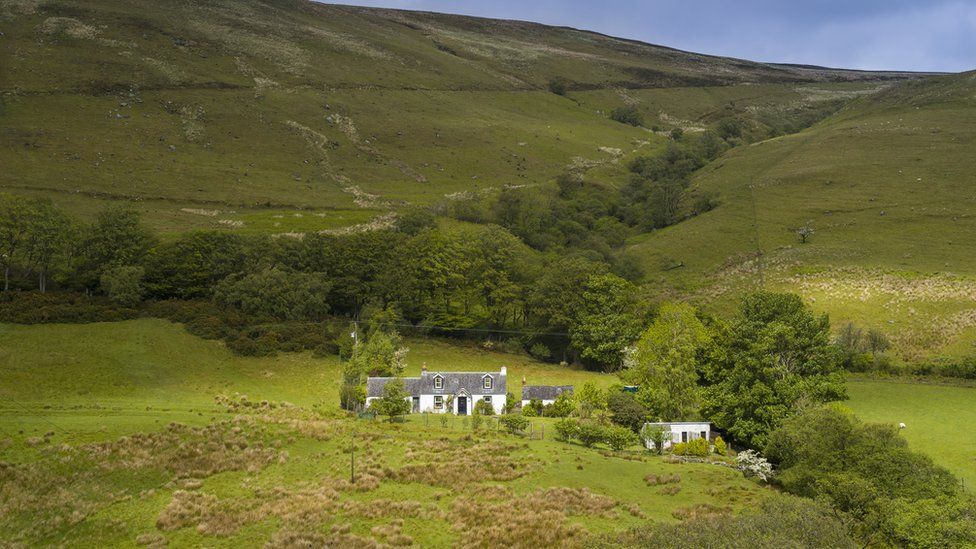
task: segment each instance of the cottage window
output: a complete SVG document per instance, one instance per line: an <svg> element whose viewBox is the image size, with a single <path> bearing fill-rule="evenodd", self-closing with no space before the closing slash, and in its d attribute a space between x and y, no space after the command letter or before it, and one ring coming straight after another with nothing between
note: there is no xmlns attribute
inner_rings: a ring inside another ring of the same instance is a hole
<svg viewBox="0 0 976 549"><path fill-rule="evenodd" d="M434 388L437 389L442 389L443 387L443 378L439 375L434 377Z"/></svg>
<svg viewBox="0 0 976 549"><path fill-rule="evenodd" d="M492 386L493 380L491 376L485 376L483 382L484 389L488 389L488 390L492 389Z"/></svg>
<svg viewBox="0 0 976 549"><path fill-rule="evenodd" d="M484 396L483 399L486 402L490 404L492 401L492 397L490 396Z"/></svg>
<svg viewBox="0 0 976 549"><path fill-rule="evenodd" d="M443 396L435 396L434 399L434 408L437 410L443 409L443 403L444 405Z"/></svg>
<svg viewBox="0 0 976 549"><path fill-rule="evenodd" d="M688 442L688 432L686 431L682 431L681 434L681 442L686 443Z"/></svg>
<svg viewBox="0 0 976 549"><path fill-rule="evenodd" d="M707 435L706 431L701 431L700 434L700 438L707 439Z"/></svg>

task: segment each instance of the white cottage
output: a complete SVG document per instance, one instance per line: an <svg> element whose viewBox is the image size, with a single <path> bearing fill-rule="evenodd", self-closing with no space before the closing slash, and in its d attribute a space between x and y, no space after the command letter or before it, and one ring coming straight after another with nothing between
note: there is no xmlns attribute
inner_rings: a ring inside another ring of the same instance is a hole
<svg viewBox="0 0 976 549"><path fill-rule="evenodd" d="M406 391L410 394L411 408L412 412L451 413L461 415L471 415L476 401L487 401L497 414L502 414L506 403L507 387L507 368L503 367L497 372L428 372L425 365L420 376L402 378ZM385 377L368 377L366 406L383 397L383 390L387 382L397 378Z"/></svg>
<svg viewBox="0 0 976 549"><path fill-rule="evenodd" d="M711 423L707 422L658 422L654 423L645 423L645 427L650 426L658 426L663 427L671 432L670 440L665 439L664 444L664 448L669 448L673 443L686 442L700 438L711 439ZM650 441L646 442L648 449L654 449L654 443Z"/></svg>

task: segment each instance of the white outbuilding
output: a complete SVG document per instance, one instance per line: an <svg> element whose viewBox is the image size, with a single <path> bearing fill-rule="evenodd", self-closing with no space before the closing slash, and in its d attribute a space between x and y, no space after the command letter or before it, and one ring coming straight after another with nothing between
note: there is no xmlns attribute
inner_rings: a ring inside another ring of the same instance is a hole
<svg viewBox="0 0 976 549"><path fill-rule="evenodd" d="M645 429L649 426L658 426L670 431L670 439L665 438L664 445L665 448L669 448L673 443L686 442L702 438L707 440L711 440L711 422L656 422L654 423L645 423ZM654 443L650 441L646 442L648 449L654 449Z"/></svg>

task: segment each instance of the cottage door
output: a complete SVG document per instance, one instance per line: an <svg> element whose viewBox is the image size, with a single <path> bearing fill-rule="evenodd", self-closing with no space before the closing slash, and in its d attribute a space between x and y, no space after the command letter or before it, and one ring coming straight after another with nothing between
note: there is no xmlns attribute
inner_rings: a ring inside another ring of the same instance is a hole
<svg viewBox="0 0 976 549"><path fill-rule="evenodd" d="M420 412L420 398L419 396L415 396L413 397L412 398L412 413L416 413Z"/></svg>
<svg viewBox="0 0 976 549"><path fill-rule="evenodd" d="M467 397L463 396L459 396L457 399L457 411L458 415L467 415Z"/></svg>

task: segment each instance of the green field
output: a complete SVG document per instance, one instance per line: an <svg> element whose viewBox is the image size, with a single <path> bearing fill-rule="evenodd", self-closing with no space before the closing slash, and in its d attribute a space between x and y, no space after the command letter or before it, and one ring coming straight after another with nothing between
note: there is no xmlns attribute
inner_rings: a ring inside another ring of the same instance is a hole
<svg viewBox="0 0 976 549"><path fill-rule="evenodd" d="M938 463L946 467L964 482L970 492L976 491L976 439L969 434L976 422L976 388L878 381L853 381L848 384L849 400L846 404L860 417L867 421L893 424L906 423L906 428L901 431L913 449L928 454Z"/></svg>
<svg viewBox="0 0 976 549"><path fill-rule="evenodd" d="M316 543L351 544L366 538L390 543L404 535L418 545L451 544L482 519L506 524L485 534L494 543L544 541L626 528L646 518L668 520L706 510L729 512L754 504L766 491L731 469L711 465L671 464L639 452L613 455L551 440L551 422L535 420L531 440L502 434L492 421L474 436L466 419L413 416L405 425L349 419L338 414L338 359L290 353L272 358L243 358L232 355L220 342L201 340L168 321L146 319L85 325L0 326L0 371L5 381L0 391L0 461L5 463L0 535L12 543L117 546L166 541L176 545L238 546L306 540ZM423 364L439 370L493 370L507 365L511 388L517 392L523 374L532 383L613 384L615 377L542 364L526 358L433 341L410 340L407 373L416 373ZM359 482L348 484L351 440L356 440ZM679 483L650 487L642 479L648 474L680 477Z"/></svg>

